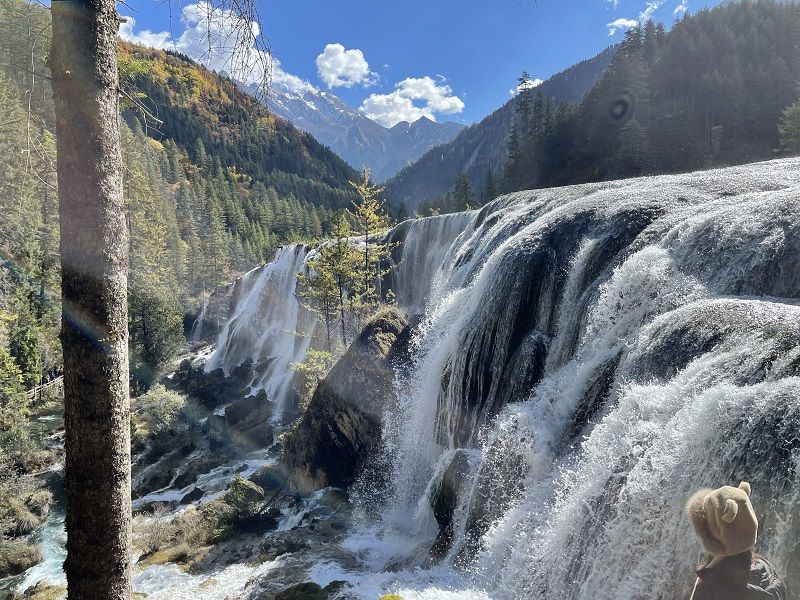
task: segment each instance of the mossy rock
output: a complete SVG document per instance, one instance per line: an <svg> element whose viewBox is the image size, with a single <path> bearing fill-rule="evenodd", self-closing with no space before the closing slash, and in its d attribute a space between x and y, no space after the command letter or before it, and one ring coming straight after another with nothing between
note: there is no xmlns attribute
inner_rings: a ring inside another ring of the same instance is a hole
<svg viewBox="0 0 800 600"><path fill-rule="evenodd" d="M4 541L0 541L0 579L6 577L20 574L42 561L42 556L39 550L34 546L29 544L22 540L8 540Z"/></svg>
<svg viewBox="0 0 800 600"><path fill-rule="evenodd" d="M24 593L22 597L26 600L61 600L67 597L67 590L66 586L55 586L41 580L35 587L28 588Z"/></svg>
<svg viewBox="0 0 800 600"><path fill-rule="evenodd" d="M193 553L188 544L183 543L178 545L158 550L142 558L137 564L143 568L149 567L155 565L161 565L169 563L184 564L190 562Z"/></svg>
<svg viewBox="0 0 800 600"><path fill-rule="evenodd" d="M403 600L401 596L397 594L386 594L382 596L381 596L379 600Z"/></svg>
<svg viewBox="0 0 800 600"><path fill-rule="evenodd" d="M396 367L407 362L407 349L413 327L396 308L386 308L370 319L342 357L318 385L298 425L285 434L281 461L296 488L302 493L309 493L327 487L346 488L353 482L358 472L375 454L380 445L382 416L385 408L396 403L395 381Z"/></svg>

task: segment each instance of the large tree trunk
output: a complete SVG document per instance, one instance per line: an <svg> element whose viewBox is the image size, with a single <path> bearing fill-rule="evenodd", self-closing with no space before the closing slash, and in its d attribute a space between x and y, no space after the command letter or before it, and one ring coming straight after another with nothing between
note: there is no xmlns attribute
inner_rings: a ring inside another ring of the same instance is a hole
<svg viewBox="0 0 800 600"><path fill-rule="evenodd" d="M114 0L53 0L51 67L56 118L58 178L60 209L63 316L61 338L63 351L66 437L67 557L64 565L70 600L117 600L131 597L130 450L127 330L127 238L123 202L118 108L117 35L119 23Z"/></svg>

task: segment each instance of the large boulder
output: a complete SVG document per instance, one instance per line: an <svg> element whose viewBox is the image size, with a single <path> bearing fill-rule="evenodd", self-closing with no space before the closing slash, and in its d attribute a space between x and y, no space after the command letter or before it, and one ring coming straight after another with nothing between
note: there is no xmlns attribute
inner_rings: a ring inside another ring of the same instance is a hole
<svg viewBox="0 0 800 600"><path fill-rule="evenodd" d="M329 486L348 487L365 461L375 452L381 437L381 416L385 406L394 401L394 388L396 368L408 361L408 345L411 333L409 323L400 311L394 308L386 308L371 319L328 375L319 384L306 411L295 428L286 434L284 442L285 450L282 459L293 482L301 492L308 492Z"/></svg>

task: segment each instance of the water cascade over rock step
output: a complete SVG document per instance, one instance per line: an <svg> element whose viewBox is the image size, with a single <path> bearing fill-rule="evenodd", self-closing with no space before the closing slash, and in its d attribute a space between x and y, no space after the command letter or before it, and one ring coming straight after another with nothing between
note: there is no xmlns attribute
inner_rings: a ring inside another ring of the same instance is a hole
<svg viewBox="0 0 800 600"><path fill-rule="evenodd" d="M800 447L800 161L792 159L708 172L522 192L502 197L480 211L449 253L439 287L421 326L412 374L400 382L399 410L384 423L386 435L399 442L389 453L394 466L380 527L433 546L446 562L468 570L475 585L494 598L686 598L698 546L681 510L693 488L750 480L762 523L761 547L795 583L800 583L798 520L793 505L800 490L797 468Z"/></svg>
<svg viewBox="0 0 800 600"><path fill-rule="evenodd" d="M699 548L683 513L683 504L694 489L750 480L761 529L759 547L797 588L800 584L800 518L796 511L800 484L800 159L786 159L721 170L512 193L475 212L403 223L387 236L400 243L391 260L399 266L387 280L403 313L416 316L414 327L392 326L390 349L406 334L413 338L401 371L365 335L338 364L287 443L284 467L301 474L309 490L328 484L352 485L358 512L368 519L353 542L373 573L395 572L393 591L426 594L440 576L475 598L678 600L687 597ZM230 374L247 359L272 365L255 384L277 408L285 399L287 366L306 350L265 333L292 330L301 319L294 307L284 323L277 313L295 300L290 275L302 268L302 247L284 248L274 263L244 277L207 370ZM374 598L374 589L350 579L347 597ZM362 452L380 436L377 456ZM360 381L365 393L352 393L353 382ZM374 459L383 476L367 468Z"/></svg>

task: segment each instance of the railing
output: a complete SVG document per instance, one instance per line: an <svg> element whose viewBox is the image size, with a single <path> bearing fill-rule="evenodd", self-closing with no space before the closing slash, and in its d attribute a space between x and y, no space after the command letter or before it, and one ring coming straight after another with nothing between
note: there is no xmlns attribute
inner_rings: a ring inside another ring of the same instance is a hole
<svg viewBox="0 0 800 600"><path fill-rule="evenodd" d="M26 392L26 400L33 400L37 397L41 397L42 393L48 389L63 382L63 375L61 375L45 383L35 387L31 389Z"/></svg>

